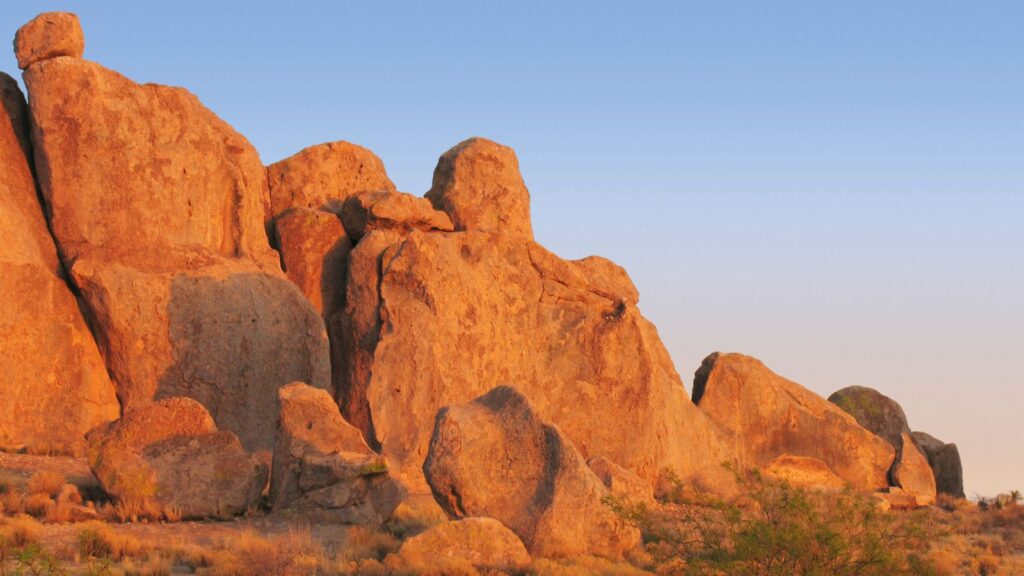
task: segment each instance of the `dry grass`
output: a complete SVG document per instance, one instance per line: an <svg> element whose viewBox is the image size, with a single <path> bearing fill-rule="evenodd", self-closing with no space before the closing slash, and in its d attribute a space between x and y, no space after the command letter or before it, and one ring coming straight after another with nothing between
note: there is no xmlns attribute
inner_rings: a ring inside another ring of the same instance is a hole
<svg viewBox="0 0 1024 576"><path fill-rule="evenodd" d="M47 514L56 504L52 497L47 494L41 493L35 493L29 495L24 502L24 508L27 513L33 516L40 517L45 517Z"/></svg>
<svg viewBox="0 0 1024 576"><path fill-rule="evenodd" d="M43 470L35 473L30 477L27 486L27 491L29 495L46 495L52 498L56 498L67 481L64 474L56 471L48 470Z"/></svg>
<svg viewBox="0 0 1024 576"><path fill-rule="evenodd" d="M99 521L90 521L82 524L77 533L77 553L80 559L108 559L117 560L142 556L147 551L140 541L134 537L116 532L111 526Z"/></svg>

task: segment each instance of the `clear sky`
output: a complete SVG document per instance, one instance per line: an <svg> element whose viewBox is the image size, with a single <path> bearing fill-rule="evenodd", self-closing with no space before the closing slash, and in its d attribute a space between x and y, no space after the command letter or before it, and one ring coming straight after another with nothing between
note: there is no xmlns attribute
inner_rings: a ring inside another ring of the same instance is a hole
<svg viewBox="0 0 1024 576"><path fill-rule="evenodd" d="M745 352L824 396L852 383L874 387L902 402L912 427L960 445L968 495L1024 488L1024 33L1024 3L1016 2L520 2L114 2L3 1L0 22L7 37L39 11L65 9L79 13L86 33L86 57L140 80L185 86L253 141L267 164L322 141L346 139L378 152L400 190L426 192L438 155L468 136L485 136L516 148L531 195L537 240L565 258L601 254L625 266L641 291L641 308L656 324L688 386L702 357L715 350ZM0 70L17 73L12 53L0 56Z"/></svg>

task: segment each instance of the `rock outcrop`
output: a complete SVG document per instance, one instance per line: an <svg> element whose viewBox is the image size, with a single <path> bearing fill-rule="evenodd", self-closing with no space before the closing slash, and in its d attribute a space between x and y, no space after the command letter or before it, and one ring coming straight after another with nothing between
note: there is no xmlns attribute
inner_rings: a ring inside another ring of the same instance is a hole
<svg viewBox="0 0 1024 576"><path fill-rule="evenodd" d="M764 474L769 477L777 479L802 488L836 490L844 488L846 482L835 474L827 464L816 458L807 457L784 454L771 461L764 469Z"/></svg>
<svg viewBox="0 0 1024 576"><path fill-rule="evenodd" d="M712 423L690 402L654 327L637 310L637 291L623 269L600 257L565 262L536 244L508 234L479 232L427 233L416 230L404 235L380 229L364 237L351 253L345 313L337 326L335 371L340 403L347 419L362 430L372 446L379 446L398 476L414 491L425 491L420 469L438 408L470 400L505 382L514 382L544 419L556 424L586 457L602 455L652 483L663 470L672 469L685 480L701 477L712 487L727 487L728 476L720 465L731 457L722 449Z"/></svg>
<svg viewBox="0 0 1024 576"><path fill-rule="evenodd" d="M326 211L340 215L345 200L348 196L362 192L384 191L393 192L397 190L387 175L382 161L368 149L342 141L308 147L290 157L270 165L267 169L270 186L271 209L267 217L274 220L290 209L301 207Z"/></svg>
<svg viewBox="0 0 1024 576"><path fill-rule="evenodd" d="M343 420L336 404L326 391L297 382L280 389L280 413L277 443L274 451L270 493L271 506L276 510L287 509L322 512L336 521L359 524L379 524L388 518L404 497L404 489L388 476L386 461L368 448L359 431Z"/></svg>
<svg viewBox="0 0 1024 576"><path fill-rule="evenodd" d="M850 386L837 391L829 396L828 400L853 417L861 426L886 440L898 451L902 445L902 436L911 432L903 409L896 401L871 388L860 386Z"/></svg>
<svg viewBox="0 0 1024 576"><path fill-rule="evenodd" d="M119 500L134 503L148 502L164 509L172 509L185 518L228 517L244 512L259 500L268 479L268 467L257 458L246 453L237 437L228 431L218 431L213 419L201 404L189 398L168 398L126 413L121 419L93 430L88 436L90 467L106 492Z"/></svg>
<svg viewBox="0 0 1024 576"><path fill-rule="evenodd" d="M331 318L343 304L347 262L352 245L337 214L306 208L293 208L276 219L276 236L285 273L292 282L296 284L317 311L325 318Z"/></svg>
<svg viewBox="0 0 1024 576"><path fill-rule="evenodd" d="M50 227L76 287L80 290L124 411L130 411L157 398L185 395L203 402L220 426L236 432L248 449L272 448L277 387L300 379L322 387L329 387L329 354L323 322L282 272L264 230L264 207L269 201L266 173L253 146L183 89L136 83L97 64L68 55L34 61L23 75L30 94L33 125L32 137L40 187L50 215Z"/></svg>
<svg viewBox="0 0 1024 576"><path fill-rule="evenodd" d="M403 193L393 192L365 192L348 197L343 205L342 216L345 228L353 241L358 242L367 232L378 229L389 229L401 232L408 232L414 229L425 231L453 231L453 226L448 214L434 209L428 200Z"/></svg>
<svg viewBox="0 0 1024 576"><path fill-rule="evenodd" d="M436 208L445 212L450 216L457 231L498 231L532 240L533 236L530 212L530 197L519 171L518 159L512 149L483 138L470 138L442 154L434 173L432 186L426 195Z"/></svg>
<svg viewBox="0 0 1024 576"><path fill-rule="evenodd" d="M68 285L43 213L30 166L31 154L25 101L14 79L0 75L0 203L0 341L0 448L51 452L84 452L84 434L95 426L116 419L120 412L117 398L96 344Z"/></svg>
<svg viewBox="0 0 1024 576"><path fill-rule="evenodd" d="M918 448L910 435L905 433L902 436L901 449L896 460L893 465L891 474L892 484L903 489L907 493L915 498L919 506L931 505L935 502L936 494L936 482L930 466L925 456Z"/></svg>
<svg viewBox="0 0 1024 576"><path fill-rule="evenodd" d="M963 477L962 465L958 449L955 444L943 442L924 432L914 431L912 436L925 455L932 470L938 492L960 498L964 498Z"/></svg>
<svg viewBox="0 0 1024 576"><path fill-rule="evenodd" d="M471 517L437 525L405 541L397 556L397 567L417 573L427 570L433 573L462 573L466 567L503 572L521 570L530 563L531 558L521 540L510 530L498 521L491 518Z"/></svg>
<svg viewBox="0 0 1024 576"><path fill-rule="evenodd" d="M587 461L587 465L608 489L610 494L619 499L633 503L644 503L652 505L655 503L654 491L652 485L630 471L625 469L604 457L596 457Z"/></svg>
<svg viewBox="0 0 1024 576"><path fill-rule="evenodd" d="M467 404L450 406L439 412L423 470L436 500L453 519L481 516L495 518L518 535L533 554L548 557L562 557L588 554L616 558L640 543L639 531L626 525L602 501L610 492L590 470L572 443L556 427L541 421L524 396L511 387L502 386Z"/></svg>
<svg viewBox="0 0 1024 576"><path fill-rule="evenodd" d="M84 38L78 17L74 13L60 12L50 12L41 14L23 26L17 31L14 42L15 53L19 68L24 69L36 62L60 56L68 56L80 59L84 52Z"/></svg>
<svg viewBox="0 0 1024 576"><path fill-rule="evenodd" d="M726 441L733 447L741 467L764 468L781 455L808 457L822 461L838 476L858 489L866 491L882 490L889 486L888 473L896 452L886 441L861 427L854 419L836 406L796 383L776 375L758 360L744 355L714 353L705 359L695 375L693 399L700 409L719 425Z"/></svg>

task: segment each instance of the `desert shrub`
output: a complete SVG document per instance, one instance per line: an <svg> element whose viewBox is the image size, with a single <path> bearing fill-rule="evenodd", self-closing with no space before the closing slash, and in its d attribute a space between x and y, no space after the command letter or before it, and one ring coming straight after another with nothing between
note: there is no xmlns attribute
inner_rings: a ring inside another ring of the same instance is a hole
<svg viewBox="0 0 1024 576"><path fill-rule="evenodd" d="M198 568L195 572L208 576L261 576L267 574L273 574L283 576L316 574L326 559L322 546L314 540L308 530L299 530L271 537L264 537L251 530L247 530L221 544L217 549L206 552L201 562L206 566Z"/></svg>
<svg viewBox="0 0 1024 576"><path fill-rule="evenodd" d="M735 474L743 497L729 501L706 498L682 498L675 504L652 510L645 506L609 499L608 504L629 522L641 528L656 566L675 565L682 572L696 574L729 574L758 576L821 575L912 575L919 576L936 573L924 556L929 538L936 535L922 522L923 516L907 515L898 519L895 515L883 512L871 498L848 489L834 492L814 491L793 486L783 481L766 478L754 470Z"/></svg>
<svg viewBox="0 0 1024 576"><path fill-rule="evenodd" d="M61 472L46 470L42 470L34 473L30 478L27 485L28 494L33 495L39 494L48 496L52 498L56 498L66 482L65 476Z"/></svg>
<svg viewBox="0 0 1024 576"><path fill-rule="evenodd" d="M55 504L55 501L49 495L42 493L35 493L29 495L24 502L24 508L27 513L37 517L44 517Z"/></svg>
<svg viewBox="0 0 1024 576"><path fill-rule="evenodd" d="M338 553L338 560L350 562L368 559L377 560L382 560L389 554L395 552L400 548L401 542L393 535L384 531L362 526L354 526L347 531L346 537L343 548Z"/></svg>
<svg viewBox="0 0 1024 576"><path fill-rule="evenodd" d="M142 544L139 540L129 535L117 533L113 528L99 521L91 521L83 524L77 535L77 551L81 559L109 559L116 560L143 555L144 551Z"/></svg>
<svg viewBox="0 0 1024 576"><path fill-rule="evenodd" d="M40 538L42 531L42 527L40 523L31 517L23 515L19 515L14 517L4 518L0 523L0 538L9 546L15 548L21 548L36 543Z"/></svg>

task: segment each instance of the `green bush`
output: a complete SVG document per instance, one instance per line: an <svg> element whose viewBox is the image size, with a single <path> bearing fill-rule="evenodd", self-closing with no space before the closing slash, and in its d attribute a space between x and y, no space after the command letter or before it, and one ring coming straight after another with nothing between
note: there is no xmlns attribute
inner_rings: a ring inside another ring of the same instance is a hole
<svg viewBox="0 0 1024 576"><path fill-rule="evenodd" d="M849 489L829 492L806 490L750 471L736 474L742 497L728 501L703 497L683 497L655 509L610 498L607 503L622 517L642 530L653 562L660 568L670 567L675 574L722 574L752 576L893 576L903 575L926 576L936 572L921 556L931 535L922 517L912 513L897 515L880 510L872 498ZM672 492L679 495L686 493L680 485Z"/></svg>

